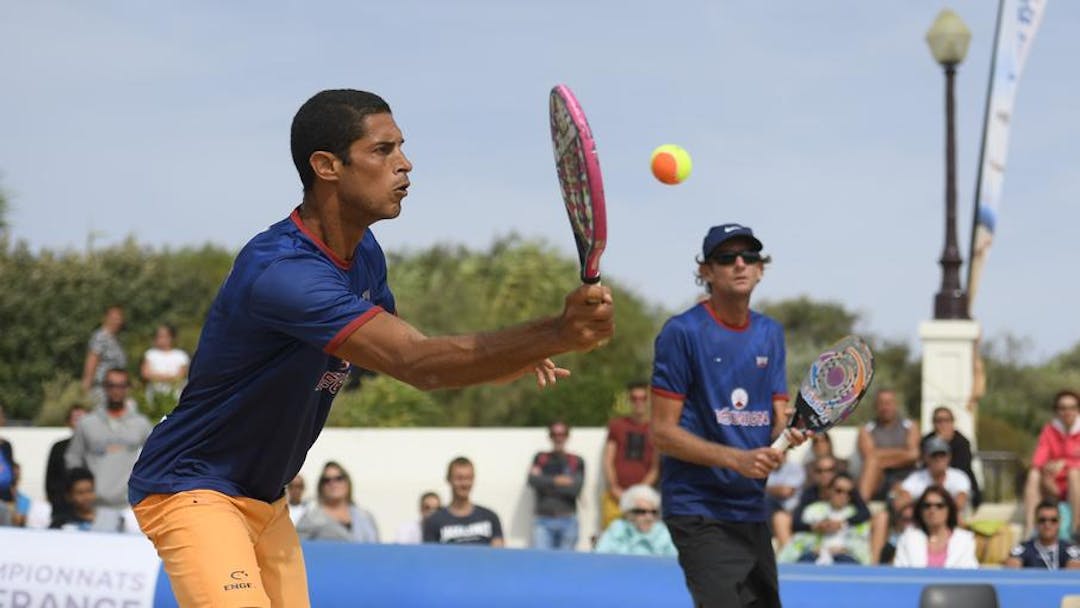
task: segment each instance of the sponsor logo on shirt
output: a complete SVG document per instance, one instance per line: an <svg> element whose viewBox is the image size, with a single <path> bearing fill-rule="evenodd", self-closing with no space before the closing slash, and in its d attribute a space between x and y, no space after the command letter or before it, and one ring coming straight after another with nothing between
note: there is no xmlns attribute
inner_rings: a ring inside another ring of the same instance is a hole
<svg viewBox="0 0 1080 608"><path fill-rule="evenodd" d="M328 392L332 395L336 395L341 388L348 377L351 367L350 363L346 361L341 361L340 366L337 371L326 371L315 386L314 391L320 391L324 390Z"/></svg>
<svg viewBox="0 0 1080 608"><path fill-rule="evenodd" d="M767 367L768 363L768 356L756 356L756 364L758 368L763 368Z"/></svg>
<svg viewBox="0 0 1080 608"><path fill-rule="evenodd" d="M452 543L459 542L463 540L475 540L491 538L493 534L491 521L482 521L463 525L459 524L443 526L440 530L440 542L445 543Z"/></svg>
<svg viewBox="0 0 1080 608"><path fill-rule="evenodd" d="M732 408L714 409L717 423L724 426L737 426L752 427L769 426L771 422L769 412L761 411L744 411L749 402L748 392L743 388L739 387L732 391L731 398Z"/></svg>
<svg viewBox="0 0 1080 608"><path fill-rule="evenodd" d="M737 410L743 410L748 403L749 399L748 393L744 388L739 387L732 391L731 398L732 406Z"/></svg>

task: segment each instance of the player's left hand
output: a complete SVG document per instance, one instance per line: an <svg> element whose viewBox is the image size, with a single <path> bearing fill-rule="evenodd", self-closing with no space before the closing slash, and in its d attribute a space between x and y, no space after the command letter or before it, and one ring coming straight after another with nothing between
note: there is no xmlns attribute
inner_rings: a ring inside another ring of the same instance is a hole
<svg viewBox="0 0 1080 608"><path fill-rule="evenodd" d="M496 381L495 384L507 384L516 380L530 373L535 375L538 388L543 388L550 384L555 384L559 378L563 378L567 377L571 374L570 370L560 367L550 359L545 359L533 365L522 369Z"/></svg>

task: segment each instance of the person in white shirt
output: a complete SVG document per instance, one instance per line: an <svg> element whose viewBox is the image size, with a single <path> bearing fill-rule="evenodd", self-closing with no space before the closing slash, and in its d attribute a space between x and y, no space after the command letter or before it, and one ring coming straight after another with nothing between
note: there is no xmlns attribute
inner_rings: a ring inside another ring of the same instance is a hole
<svg viewBox="0 0 1080 608"><path fill-rule="evenodd" d="M420 514L419 519L402 523L397 529L395 535L394 542L398 544L422 544L422 525L425 518L436 511L441 507L441 500L435 492L429 491L422 494L419 504Z"/></svg>
<svg viewBox="0 0 1080 608"><path fill-rule="evenodd" d="M190 360L188 354L181 349L175 347L176 328L167 324L161 324L156 329L152 347L145 352L140 371L146 386L147 399L152 401L157 393L177 397L186 382Z"/></svg>
<svg viewBox="0 0 1080 608"><path fill-rule="evenodd" d="M305 484L304 478L298 473L286 486L287 500L290 518L295 526L310 507L310 502L304 500Z"/></svg>
<svg viewBox="0 0 1080 608"><path fill-rule="evenodd" d="M893 496L893 512L898 512L922 495L928 487L935 485L944 488L954 500L960 513L964 513L971 491L970 480L963 471L950 467L951 450L949 443L939 437L933 436L924 443L923 459L925 466L907 476Z"/></svg>
<svg viewBox="0 0 1080 608"><path fill-rule="evenodd" d="M980 567L975 555L975 538L973 533L958 527L958 510L955 502L949 492L939 486L929 486L915 503L914 524L906 529L898 539L893 565L897 567L926 568L961 568L972 569Z"/></svg>

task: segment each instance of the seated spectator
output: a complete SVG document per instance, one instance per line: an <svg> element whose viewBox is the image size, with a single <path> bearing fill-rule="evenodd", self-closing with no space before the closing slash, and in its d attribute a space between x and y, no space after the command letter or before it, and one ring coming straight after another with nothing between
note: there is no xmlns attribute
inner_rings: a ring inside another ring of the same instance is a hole
<svg viewBox="0 0 1080 608"><path fill-rule="evenodd" d="M304 478L298 473L286 486L286 492L289 515L291 520L295 526L300 520L310 507L310 502L304 500L305 484Z"/></svg>
<svg viewBox="0 0 1080 608"><path fill-rule="evenodd" d="M815 433L810 437L811 447L811 453L810 457L807 461L806 468L808 473L812 463L817 460L827 456L836 460L836 473L844 473L848 472L849 465L847 460L839 458L835 455L832 439L828 432L824 431L825 432Z"/></svg>
<svg viewBox="0 0 1080 608"><path fill-rule="evenodd" d="M631 555L676 556L677 552L666 526L660 519L660 504L661 498L658 492L649 485L639 484L627 488L620 497L620 508L624 516L612 522L603 533L594 549L598 553Z"/></svg>
<svg viewBox="0 0 1080 608"><path fill-rule="evenodd" d="M494 547L504 547L504 539L500 520L494 512L471 501L471 493L475 479L475 469L470 460L464 457L457 457L449 463L446 478L451 488L451 503L437 510L423 521L423 543L486 545Z"/></svg>
<svg viewBox="0 0 1080 608"><path fill-rule="evenodd" d="M857 446L861 461L861 470L858 484L860 495L864 501L882 500L914 469L919 457L919 432L916 424L900 414L897 394L892 389L880 389L875 398L875 418L859 430Z"/></svg>
<svg viewBox="0 0 1080 608"><path fill-rule="evenodd" d="M791 537L791 522L792 514L799 503L800 493L806 481L806 474L804 465L796 462L785 453L783 464L769 475L766 482L766 503L769 514L771 528L780 546L787 544Z"/></svg>
<svg viewBox="0 0 1080 608"><path fill-rule="evenodd" d="M398 544L420 544L423 540L422 526L425 519L441 507L441 498L434 492L428 491L421 495L419 504L420 516L418 519L401 524L396 532L394 542Z"/></svg>
<svg viewBox="0 0 1080 608"><path fill-rule="evenodd" d="M967 476L970 483L970 502L972 510L977 509L981 502L981 495L977 480L972 469L972 454L970 441L959 431L955 429L955 419L950 407L936 407L932 416L933 430L922 438L922 454L926 453L925 446L934 436L938 437L948 443L951 451L950 466L963 472Z"/></svg>
<svg viewBox="0 0 1080 608"><path fill-rule="evenodd" d="M1055 418L1042 429L1034 452L1024 491L1024 499L1026 534L1032 534L1035 529L1034 521L1036 506L1043 500L1068 501L1072 512L1071 534L1074 541L1080 542L1080 412L1080 395L1070 390L1062 390L1054 397Z"/></svg>
<svg viewBox="0 0 1080 608"><path fill-rule="evenodd" d="M374 519L370 512L355 505L353 498L353 489L349 475L341 465L333 461L329 461L324 466L318 484L316 502L307 509L296 525L298 535L303 540L322 540L361 543L379 543L378 530Z"/></svg>
<svg viewBox="0 0 1080 608"><path fill-rule="evenodd" d="M526 483L535 490L533 538L533 548L563 550L575 550L578 538L577 500L583 486L585 467L583 458L566 450L570 429L566 422L557 421L549 424L548 433L553 450L535 453Z"/></svg>
<svg viewBox="0 0 1080 608"><path fill-rule="evenodd" d="M888 533L879 554L877 563L881 565L888 565L893 563L899 538L904 531L914 523L914 504L912 503L903 508L899 512L889 509L888 514Z"/></svg>
<svg viewBox="0 0 1080 608"><path fill-rule="evenodd" d="M799 503L792 515L792 527L795 532L810 532L812 527L804 522L803 512L807 507L816 502L827 499L829 486L836 475L837 459L830 457L824 457L812 463L811 472L811 485L806 486L800 495ZM858 525L870 519L870 513L866 504L857 493L850 500L856 511L855 517L848 522L852 525Z"/></svg>
<svg viewBox="0 0 1080 608"><path fill-rule="evenodd" d="M52 513L58 513L66 507L65 490L67 478L67 467L65 463L65 455L73 437L69 436L54 443L51 448L48 456L45 480L45 491ZM69 407L66 421L67 425L73 432L79 422L88 412L86 406L76 403Z"/></svg>
<svg viewBox="0 0 1080 608"><path fill-rule="evenodd" d="M21 469L19 463L13 463L12 470L12 477L11 492L13 499L9 504L12 510L12 525L18 527L25 527L27 519L33 502L30 497L23 493L19 489L19 483L21 475Z"/></svg>
<svg viewBox="0 0 1080 608"><path fill-rule="evenodd" d="M1031 568L1052 570L1063 569L1080 569L1080 548L1059 538L1060 522L1060 511L1056 502L1049 500L1038 504L1036 511L1037 536L1014 547L1003 565L1009 568Z"/></svg>
<svg viewBox="0 0 1080 608"><path fill-rule="evenodd" d="M949 443L938 437L931 437L923 446L924 452L923 457L924 467L909 474L894 493L893 500L893 509L898 511L918 497L931 485L939 486L948 491L954 500L961 515L965 512L971 488L969 480L963 472L950 466L951 449Z"/></svg>
<svg viewBox="0 0 1080 608"><path fill-rule="evenodd" d="M795 561L828 565L835 563L864 564L869 562L869 523L865 518L861 518L853 503L856 488L853 479L844 472L834 476L830 482L825 497L807 506L801 513L802 523L809 527L810 531L797 533L790 543L782 549L778 560L784 562Z"/></svg>
<svg viewBox="0 0 1080 608"><path fill-rule="evenodd" d="M922 567L970 569L979 568L975 553L975 539L972 532L958 528L958 509L950 493L940 486L929 486L914 505L914 525L907 528L899 537L893 564L897 567Z"/></svg>
<svg viewBox="0 0 1080 608"><path fill-rule="evenodd" d="M176 330L172 325L162 324L156 328L152 347L145 352L140 369L141 375L146 387L146 399L152 403L158 394L173 399L177 399L186 381L190 362L189 354L175 346Z"/></svg>
<svg viewBox="0 0 1080 608"><path fill-rule="evenodd" d="M76 467L69 470L65 487L66 508L54 516L50 528L64 530L108 532L126 532L126 521L119 510L97 506L94 477L90 470L83 467Z"/></svg>

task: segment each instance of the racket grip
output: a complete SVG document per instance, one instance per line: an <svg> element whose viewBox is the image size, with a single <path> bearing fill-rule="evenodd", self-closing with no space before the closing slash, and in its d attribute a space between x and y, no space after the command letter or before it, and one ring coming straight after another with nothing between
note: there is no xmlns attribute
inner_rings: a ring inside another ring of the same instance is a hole
<svg viewBox="0 0 1080 608"><path fill-rule="evenodd" d="M771 447L782 451L786 451L791 446L786 428L777 439L772 443Z"/></svg>

